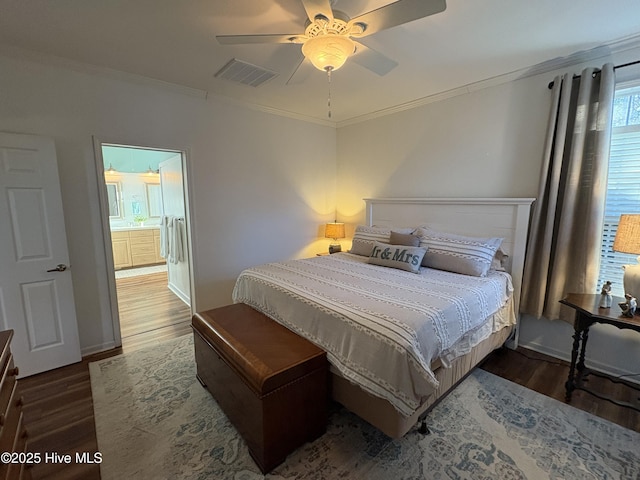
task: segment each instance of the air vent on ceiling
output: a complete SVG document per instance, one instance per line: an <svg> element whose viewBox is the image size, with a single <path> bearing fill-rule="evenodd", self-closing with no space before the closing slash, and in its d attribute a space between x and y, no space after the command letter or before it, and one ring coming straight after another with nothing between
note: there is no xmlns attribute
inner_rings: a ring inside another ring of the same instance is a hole
<svg viewBox="0 0 640 480"><path fill-rule="evenodd" d="M214 75L215 77L250 86L257 87L277 76L277 73L252 64L233 58Z"/></svg>

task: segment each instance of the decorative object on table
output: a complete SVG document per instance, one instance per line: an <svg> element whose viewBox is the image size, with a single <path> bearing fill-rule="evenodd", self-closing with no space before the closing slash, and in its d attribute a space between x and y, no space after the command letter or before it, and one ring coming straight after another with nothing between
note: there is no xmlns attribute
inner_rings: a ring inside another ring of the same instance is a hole
<svg viewBox="0 0 640 480"><path fill-rule="evenodd" d="M621 215L614 242L613 251L623 253L636 254L640 254L640 214L624 214ZM632 265L624 265L624 292L635 296L640 295L640 257L638 257L638 264Z"/></svg>
<svg viewBox="0 0 640 480"><path fill-rule="evenodd" d="M340 243L338 243L338 239L345 238L345 223L332 222L334 223L327 223L325 227L325 238L331 238L335 241L329 245L329 252L330 254L342 251Z"/></svg>
<svg viewBox="0 0 640 480"><path fill-rule="evenodd" d="M602 308L611 308L612 304L611 281L606 281L602 288L601 293L601 297L599 306Z"/></svg>
<svg viewBox="0 0 640 480"><path fill-rule="evenodd" d="M632 318L635 314L637 307L637 299L630 294L625 294L626 301L618 304L622 311L622 315L626 317Z"/></svg>

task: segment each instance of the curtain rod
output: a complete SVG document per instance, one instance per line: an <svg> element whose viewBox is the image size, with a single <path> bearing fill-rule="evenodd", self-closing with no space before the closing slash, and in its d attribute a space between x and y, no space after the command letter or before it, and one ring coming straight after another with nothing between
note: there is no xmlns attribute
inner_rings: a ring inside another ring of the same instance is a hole
<svg viewBox="0 0 640 480"><path fill-rule="evenodd" d="M638 64L640 64L640 60L636 60L636 61L631 62L620 65L614 66L614 71L619 68L622 68ZM555 81L551 81L548 85L548 89L552 89ZM577 74L573 76L574 80L575 78L579 78L582 76Z"/></svg>

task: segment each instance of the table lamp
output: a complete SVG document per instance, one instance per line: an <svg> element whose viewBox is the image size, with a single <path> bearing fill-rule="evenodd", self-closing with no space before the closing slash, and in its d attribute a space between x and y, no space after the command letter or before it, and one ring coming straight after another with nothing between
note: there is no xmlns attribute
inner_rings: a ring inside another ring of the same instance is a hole
<svg viewBox="0 0 640 480"><path fill-rule="evenodd" d="M625 214L621 215L613 247L613 251L623 253L640 254L640 214ZM623 281L625 294L630 294L637 298L640 294L640 255L638 258L638 264L632 265L624 265L624 276Z"/></svg>
<svg viewBox="0 0 640 480"><path fill-rule="evenodd" d="M329 245L329 252L330 254L342 251L340 243L338 243L338 239L345 238L345 223L340 223L335 222L331 223L327 223L325 227L325 238L331 238L335 241Z"/></svg>

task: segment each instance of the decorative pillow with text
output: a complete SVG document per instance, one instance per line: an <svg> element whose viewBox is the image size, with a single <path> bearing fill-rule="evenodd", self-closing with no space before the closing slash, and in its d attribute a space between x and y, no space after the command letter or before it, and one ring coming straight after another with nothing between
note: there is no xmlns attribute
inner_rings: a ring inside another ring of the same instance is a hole
<svg viewBox="0 0 640 480"><path fill-rule="evenodd" d="M425 247L414 247L402 245L393 245L375 241L369 258L368 263L387 267L395 268L415 273L419 272L422 260L427 250Z"/></svg>

